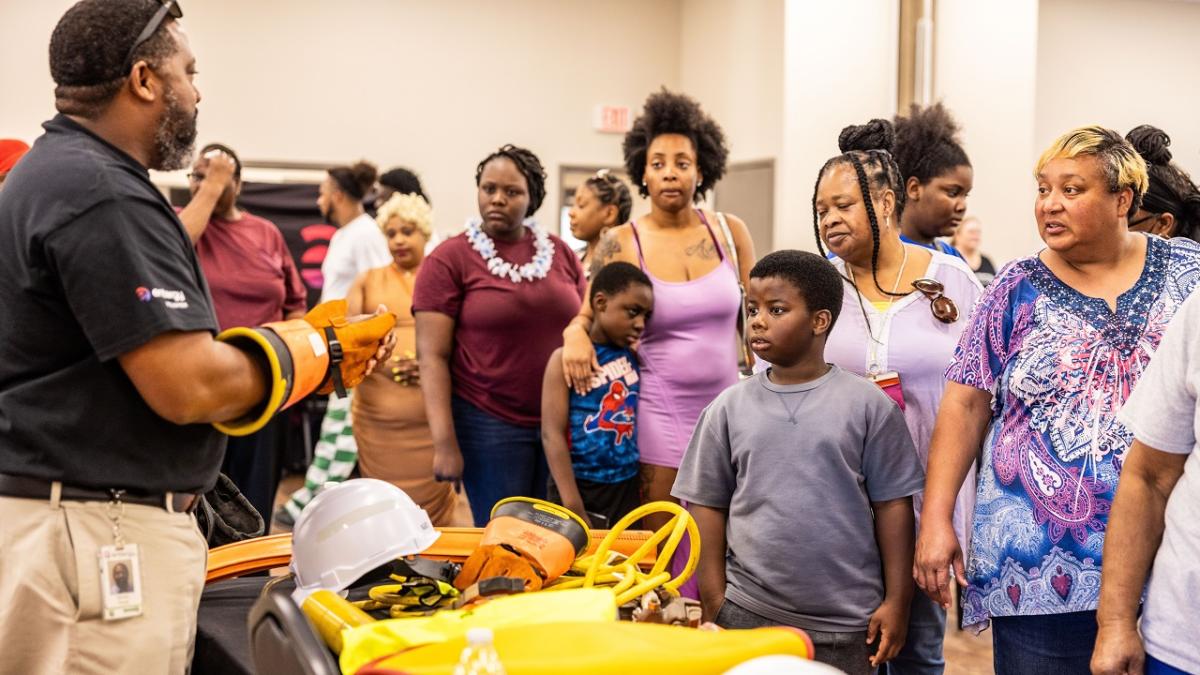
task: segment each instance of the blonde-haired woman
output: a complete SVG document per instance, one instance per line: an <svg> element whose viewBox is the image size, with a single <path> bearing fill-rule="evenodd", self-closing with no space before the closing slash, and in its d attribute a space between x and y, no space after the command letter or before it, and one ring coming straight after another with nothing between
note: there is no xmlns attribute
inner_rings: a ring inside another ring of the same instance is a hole
<svg viewBox="0 0 1200 675"><path fill-rule="evenodd" d="M415 351L415 325L411 309L413 285L432 232L432 209L420 195L396 193L379 208L377 221L386 239L393 259L390 265L366 271L356 279L347 296L349 311L354 315L383 304L397 316L395 329L396 345L390 360L379 367L357 387L352 406L359 465L364 476L388 481L398 486L426 510L435 526L451 526L456 500L451 484L435 481L433 469L434 447L426 415Z"/></svg>
<svg viewBox="0 0 1200 675"><path fill-rule="evenodd" d="M1097 631L1096 616L1104 540L1109 511L1132 436L1116 416L1153 355L1168 324L1200 278L1200 246L1189 240L1166 240L1128 230L1128 220L1137 210L1148 184L1146 163L1118 133L1099 127L1086 127L1064 134L1042 155L1035 169L1037 189L1034 211L1045 250L1004 267L978 303L956 349L932 440L914 572L920 587L945 606L950 601L949 575L964 583L964 624L982 628L992 621L995 673L1087 673ZM967 568L950 520L956 495L981 443L983 451Z"/></svg>

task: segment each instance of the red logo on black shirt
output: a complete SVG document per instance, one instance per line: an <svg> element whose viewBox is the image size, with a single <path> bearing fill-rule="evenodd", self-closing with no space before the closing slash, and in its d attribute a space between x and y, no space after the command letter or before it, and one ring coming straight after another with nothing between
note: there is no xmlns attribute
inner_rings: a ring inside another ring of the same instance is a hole
<svg viewBox="0 0 1200 675"><path fill-rule="evenodd" d="M153 299L152 292L148 288L140 286L136 288L135 292L139 300L143 302L149 302Z"/></svg>

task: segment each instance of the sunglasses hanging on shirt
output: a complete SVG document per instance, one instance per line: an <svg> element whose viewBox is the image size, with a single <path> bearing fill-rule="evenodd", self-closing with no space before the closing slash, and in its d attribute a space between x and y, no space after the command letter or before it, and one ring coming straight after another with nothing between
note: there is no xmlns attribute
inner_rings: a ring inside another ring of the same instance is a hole
<svg viewBox="0 0 1200 675"><path fill-rule="evenodd" d="M924 295L930 302L930 308L934 317L944 323L951 324L959 319L959 311L956 304L948 297L944 295L945 287L941 282L930 278L919 278L913 282L913 288Z"/></svg>

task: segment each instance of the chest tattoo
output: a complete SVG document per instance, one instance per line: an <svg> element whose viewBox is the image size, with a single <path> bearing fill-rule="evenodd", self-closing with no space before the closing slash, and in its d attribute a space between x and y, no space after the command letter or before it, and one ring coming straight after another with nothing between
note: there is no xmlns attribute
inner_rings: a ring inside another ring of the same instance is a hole
<svg viewBox="0 0 1200 675"><path fill-rule="evenodd" d="M707 237L702 240L686 248L684 252L686 256L707 260L717 258L717 251L711 239Z"/></svg>

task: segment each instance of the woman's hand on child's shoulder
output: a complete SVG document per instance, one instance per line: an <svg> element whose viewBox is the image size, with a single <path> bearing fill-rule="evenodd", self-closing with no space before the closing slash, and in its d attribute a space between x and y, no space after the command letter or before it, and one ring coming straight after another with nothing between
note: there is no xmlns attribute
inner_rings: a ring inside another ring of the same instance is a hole
<svg viewBox="0 0 1200 675"><path fill-rule="evenodd" d="M564 342L561 352L563 374L567 386L581 396L586 395L593 376L601 371L594 345L585 330L569 330L564 333Z"/></svg>

